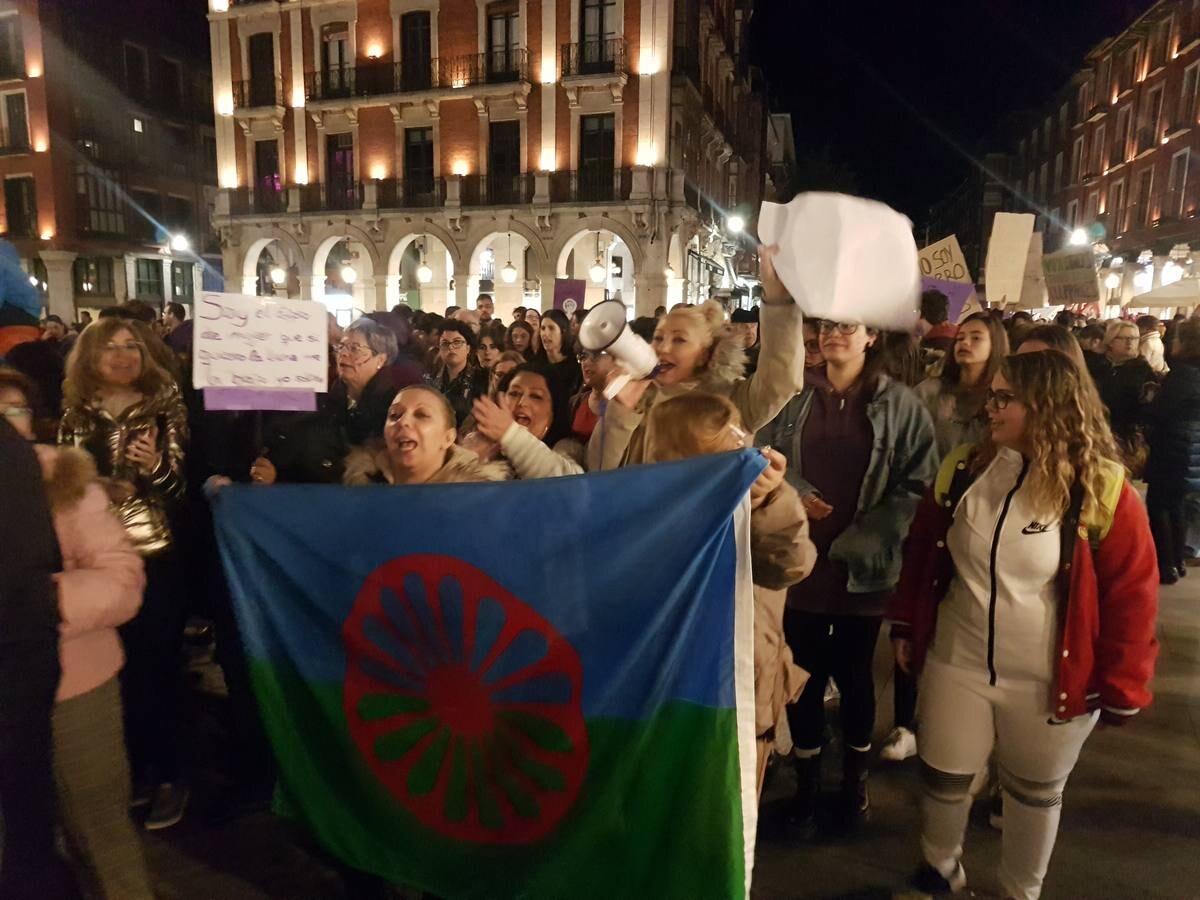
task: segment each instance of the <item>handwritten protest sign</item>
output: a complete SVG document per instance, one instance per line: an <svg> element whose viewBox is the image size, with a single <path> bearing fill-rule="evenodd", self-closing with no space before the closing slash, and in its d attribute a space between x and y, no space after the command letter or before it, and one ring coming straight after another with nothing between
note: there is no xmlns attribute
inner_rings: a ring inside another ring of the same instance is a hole
<svg viewBox="0 0 1200 900"><path fill-rule="evenodd" d="M940 280L972 284L973 280L967 266L966 260L956 235L951 235L918 251L919 262L922 276Z"/></svg>
<svg viewBox="0 0 1200 900"><path fill-rule="evenodd" d="M320 303L219 293L203 293L196 299L193 356L193 381L196 388L269 391L284 390L308 392L327 391L328 359L327 316L324 308Z"/></svg>
<svg viewBox="0 0 1200 900"><path fill-rule="evenodd" d="M1046 256L1041 261L1050 305L1062 305L1084 303L1098 303L1100 299L1100 288L1093 249L1089 246L1079 247L1068 247Z"/></svg>
<svg viewBox="0 0 1200 900"><path fill-rule="evenodd" d="M986 255L985 284L987 300L991 306L1016 305L1022 296L1035 219L1031 214L996 213Z"/></svg>

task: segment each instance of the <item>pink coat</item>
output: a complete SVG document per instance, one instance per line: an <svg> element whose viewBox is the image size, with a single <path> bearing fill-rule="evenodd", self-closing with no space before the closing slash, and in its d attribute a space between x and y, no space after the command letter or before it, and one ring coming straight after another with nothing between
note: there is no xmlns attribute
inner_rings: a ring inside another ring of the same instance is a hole
<svg viewBox="0 0 1200 900"><path fill-rule="evenodd" d="M119 672L125 660L116 627L132 619L140 607L145 581L143 564L110 506L108 496L97 480L95 464L84 451L37 445L63 561L63 572L57 575L61 620L60 631L60 655L62 675L57 695L58 701L81 695L107 682Z"/></svg>

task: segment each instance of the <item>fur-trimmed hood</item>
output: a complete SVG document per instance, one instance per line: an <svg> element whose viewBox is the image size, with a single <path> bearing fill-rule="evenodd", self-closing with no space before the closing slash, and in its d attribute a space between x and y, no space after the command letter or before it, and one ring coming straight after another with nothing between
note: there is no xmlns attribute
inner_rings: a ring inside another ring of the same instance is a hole
<svg viewBox="0 0 1200 900"><path fill-rule="evenodd" d="M512 480L513 476L511 466L504 460L482 462L474 452L455 444L450 450L446 463L426 483L456 483ZM371 442L366 445L354 448L346 459L343 484L357 486L375 484L394 484L390 459L385 445L381 442Z"/></svg>
<svg viewBox="0 0 1200 900"><path fill-rule="evenodd" d="M47 497L52 511L57 514L68 510L81 502L89 484L98 480L98 473L93 459L85 450L37 444L35 448L42 468Z"/></svg>
<svg viewBox="0 0 1200 900"><path fill-rule="evenodd" d="M734 382L745 377L745 372L748 359L745 349L738 346L736 335L728 328L714 346L709 363L702 371L698 380L697 389L712 393L727 392Z"/></svg>

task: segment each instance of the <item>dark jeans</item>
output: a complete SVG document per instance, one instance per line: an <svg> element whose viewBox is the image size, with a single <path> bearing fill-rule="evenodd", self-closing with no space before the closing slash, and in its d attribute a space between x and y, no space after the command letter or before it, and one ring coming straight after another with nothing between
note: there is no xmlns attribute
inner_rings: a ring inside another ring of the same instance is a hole
<svg viewBox="0 0 1200 900"><path fill-rule="evenodd" d="M1181 484L1172 488L1152 482L1147 491L1147 509L1152 534L1156 549L1160 573L1173 574L1174 568L1184 566L1184 550L1187 536L1186 531L1185 501L1188 497Z"/></svg>
<svg viewBox="0 0 1200 900"><path fill-rule="evenodd" d="M894 666L894 726L906 728L915 732L918 680L915 675L903 672L899 666Z"/></svg>
<svg viewBox="0 0 1200 900"><path fill-rule="evenodd" d="M55 792L52 773L51 717L60 673L55 647L27 647L15 642L0 647L0 820L4 823L3 856L0 860L0 900L63 900L80 897L66 864L55 852Z"/></svg>
<svg viewBox="0 0 1200 900"><path fill-rule="evenodd" d="M178 751L180 661L188 598L179 558L173 549L145 559L147 583L142 605L136 617L119 629L126 655L126 663L120 675L127 741L134 783L152 779L157 782L171 782L180 775Z"/></svg>
<svg viewBox="0 0 1200 900"><path fill-rule="evenodd" d="M834 677L841 693L840 717L845 745L862 749L870 746L875 717L875 690L872 663L882 617L814 614L787 608L784 617L785 636L796 663L811 674L800 697L788 707L788 719L794 745L798 750L816 750L822 746L825 725L824 694L829 676Z"/></svg>

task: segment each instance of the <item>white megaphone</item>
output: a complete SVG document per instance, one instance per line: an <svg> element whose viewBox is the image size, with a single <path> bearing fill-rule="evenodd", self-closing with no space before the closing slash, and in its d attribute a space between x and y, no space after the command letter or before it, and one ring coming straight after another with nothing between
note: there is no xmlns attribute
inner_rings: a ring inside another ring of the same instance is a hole
<svg viewBox="0 0 1200 900"><path fill-rule="evenodd" d="M607 399L612 399L633 379L641 380L650 376L658 363L657 355L651 346L629 328L627 320L627 308L620 300L608 300L595 305L587 314L580 327L579 340L584 349L593 352L607 352L623 371L609 383L604 392Z"/></svg>

